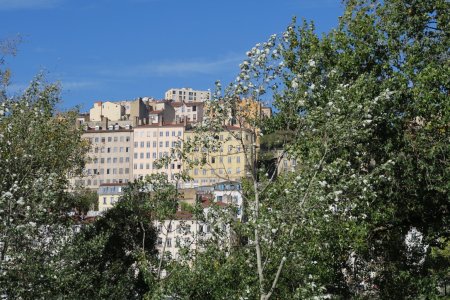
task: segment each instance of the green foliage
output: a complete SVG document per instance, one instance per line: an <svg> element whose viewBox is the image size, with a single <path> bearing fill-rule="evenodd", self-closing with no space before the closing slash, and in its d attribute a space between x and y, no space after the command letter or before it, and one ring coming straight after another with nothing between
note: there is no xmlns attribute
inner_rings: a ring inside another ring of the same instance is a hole
<svg viewBox="0 0 450 300"><path fill-rule="evenodd" d="M72 209L66 206L70 196L66 191L68 187L67 174L81 171L87 147L81 141L81 133L74 128L75 112L70 112L56 116L54 110L59 98L59 86L42 83L43 77L38 76L23 94L14 98L2 98L0 105L0 163L2 170L0 177L0 280L1 292L13 298L35 295L42 298L48 291L49 270L55 262L53 256L62 246L67 236L71 235L71 228L66 226L70 221L67 213Z"/></svg>
<svg viewBox="0 0 450 300"><path fill-rule="evenodd" d="M128 186L124 191L124 195L114 208L107 211L104 216L98 218L94 223L81 228L81 232L76 235L73 242L69 244L63 252L65 262L59 276L62 281L55 295L64 295L69 298L80 298L93 299L97 298L122 299L139 299L152 288L148 276L152 276L148 269L148 262L155 261L156 249L155 251L156 232L151 221L153 212L146 186L141 180ZM144 265L146 269L141 269Z"/></svg>

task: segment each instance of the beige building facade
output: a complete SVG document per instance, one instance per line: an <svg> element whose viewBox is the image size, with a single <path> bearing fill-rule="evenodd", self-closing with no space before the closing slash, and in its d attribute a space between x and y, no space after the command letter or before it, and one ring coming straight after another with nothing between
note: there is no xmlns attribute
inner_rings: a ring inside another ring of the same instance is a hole
<svg viewBox="0 0 450 300"><path fill-rule="evenodd" d="M97 189L101 184L116 183L126 183L132 179L133 138L133 129L104 130L92 130L84 131L82 138L89 141L91 147L89 151L85 167L84 178L71 178L72 185L76 185L83 186L90 189Z"/></svg>
<svg viewBox="0 0 450 300"><path fill-rule="evenodd" d="M166 91L165 95L165 99L167 100L171 100L179 102L183 101L188 102L203 102L211 99L211 95L210 91L206 91L194 90L191 88L173 88Z"/></svg>
<svg viewBox="0 0 450 300"><path fill-rule="evenodd" d="M169 157L173 148L177 147L177 145L183 142L185 127L181 124L175 124L171 125L147 125L134 128L133 147L133 175L135 179L139 178L143 178L147 175L161 173L167 174L169 180L175 180L174 175L182 171L182 161L177 157L173 158L169 164L159 169L156 165L156 161L164 157Z"/></svg>

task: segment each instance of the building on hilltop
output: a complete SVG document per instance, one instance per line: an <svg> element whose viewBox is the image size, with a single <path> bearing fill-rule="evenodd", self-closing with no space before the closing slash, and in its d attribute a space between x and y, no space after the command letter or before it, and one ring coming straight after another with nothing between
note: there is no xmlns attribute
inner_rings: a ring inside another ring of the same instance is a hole
<svg viewBox="0 0 450 300"><path fill-rule="evenodd" d="M214 137L220 145L211 149L204 148L194 145L194 149L188 153L189 160L194 162L194 166L187 170L189 175L193 180L185 183L184 187L195 187L211 185L224 181L241 181L242 178L245 177L248 170L247 163L247 159L252 160L251 148L254 139L252 133L245 129L233 126L224 126L224 130L214 134ZM197 133L193 130L189 130L185 132L185 141L195 141Z"/></svg>
<svg viewBox="0 0 450 300"><path fill-rule="evenodd" d="M172 157L171 162L159 169L156 164L157 160L171 155L171 150L182 144L184 136L185 128L184 124L154 124L149 125L139 126L134 128L133 143L133 176L135 179L139 178L143 178L147 175L159 173L163 173L167 174L169 180L174 181L175 179L175 174L182 172L182 161L178 156Z"/></svg>
<svg viewBox="0 0 450 300"><path fill-rule="evenodd" d="M207 101L211 99L211 95L210 91L206 91L194 90L191 88L173 88L166 91L165 95L165 99L168 100L172 100L178 102L202 102Z"/></svg>
<svg viewBox="0 0 450 300"><path fill-rule="evenodd" d="M82 186L91 189L97 189L101 184L108 183L126 183L132 179L133 136L133 131L131 127L122 127L115 125L105 130L99 127L93 128L85 128L82 138L88 141L91 146L87 158L83 177L70 178L72 186Z"/></svg>

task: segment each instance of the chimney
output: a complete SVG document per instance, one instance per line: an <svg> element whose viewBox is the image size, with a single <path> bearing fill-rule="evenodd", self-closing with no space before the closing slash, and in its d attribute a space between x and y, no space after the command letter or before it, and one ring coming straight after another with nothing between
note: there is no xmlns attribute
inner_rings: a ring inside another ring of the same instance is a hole
<svg viewBox="0 0 450 300"><path fill-rule="evenodd" d="M187 118L185 115L184 120L184 122L183 123L186 128L187 124Z"/></svg>
<svg viewBox="0 0 450 300"><path fill-rule="evenodd" d="M162 116L160 115L158 115L158 125L160 126L164 125L163 124Z"/></svg>

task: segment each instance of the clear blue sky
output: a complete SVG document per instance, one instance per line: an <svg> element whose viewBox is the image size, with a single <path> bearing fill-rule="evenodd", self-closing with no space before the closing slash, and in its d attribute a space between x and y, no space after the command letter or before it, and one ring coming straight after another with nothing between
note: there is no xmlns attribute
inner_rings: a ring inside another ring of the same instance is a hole
<svg viewBox="0 0 450 300"><path fill-rule="evenodd" d="M283 32L294 16L314 21L318 32L324 32L335 26L343 10L340 0L230 0L224 1L208 0L0 0L0 39L20 35L22 39L17 57L7 58L7 66L13 70L11 93L19 92L40 71L45 70L50 81L60 81L62 85L63 108L81 105L83 111L89 109L94 101L119 100L129 100L138 97L149 96L161 99L168 88L190 87L202 90L213 89L215 80L221 80L225 85L233 80L239 71L238 65L245 57L245 52L259 42L264 42L271 34Z"/></svg>

